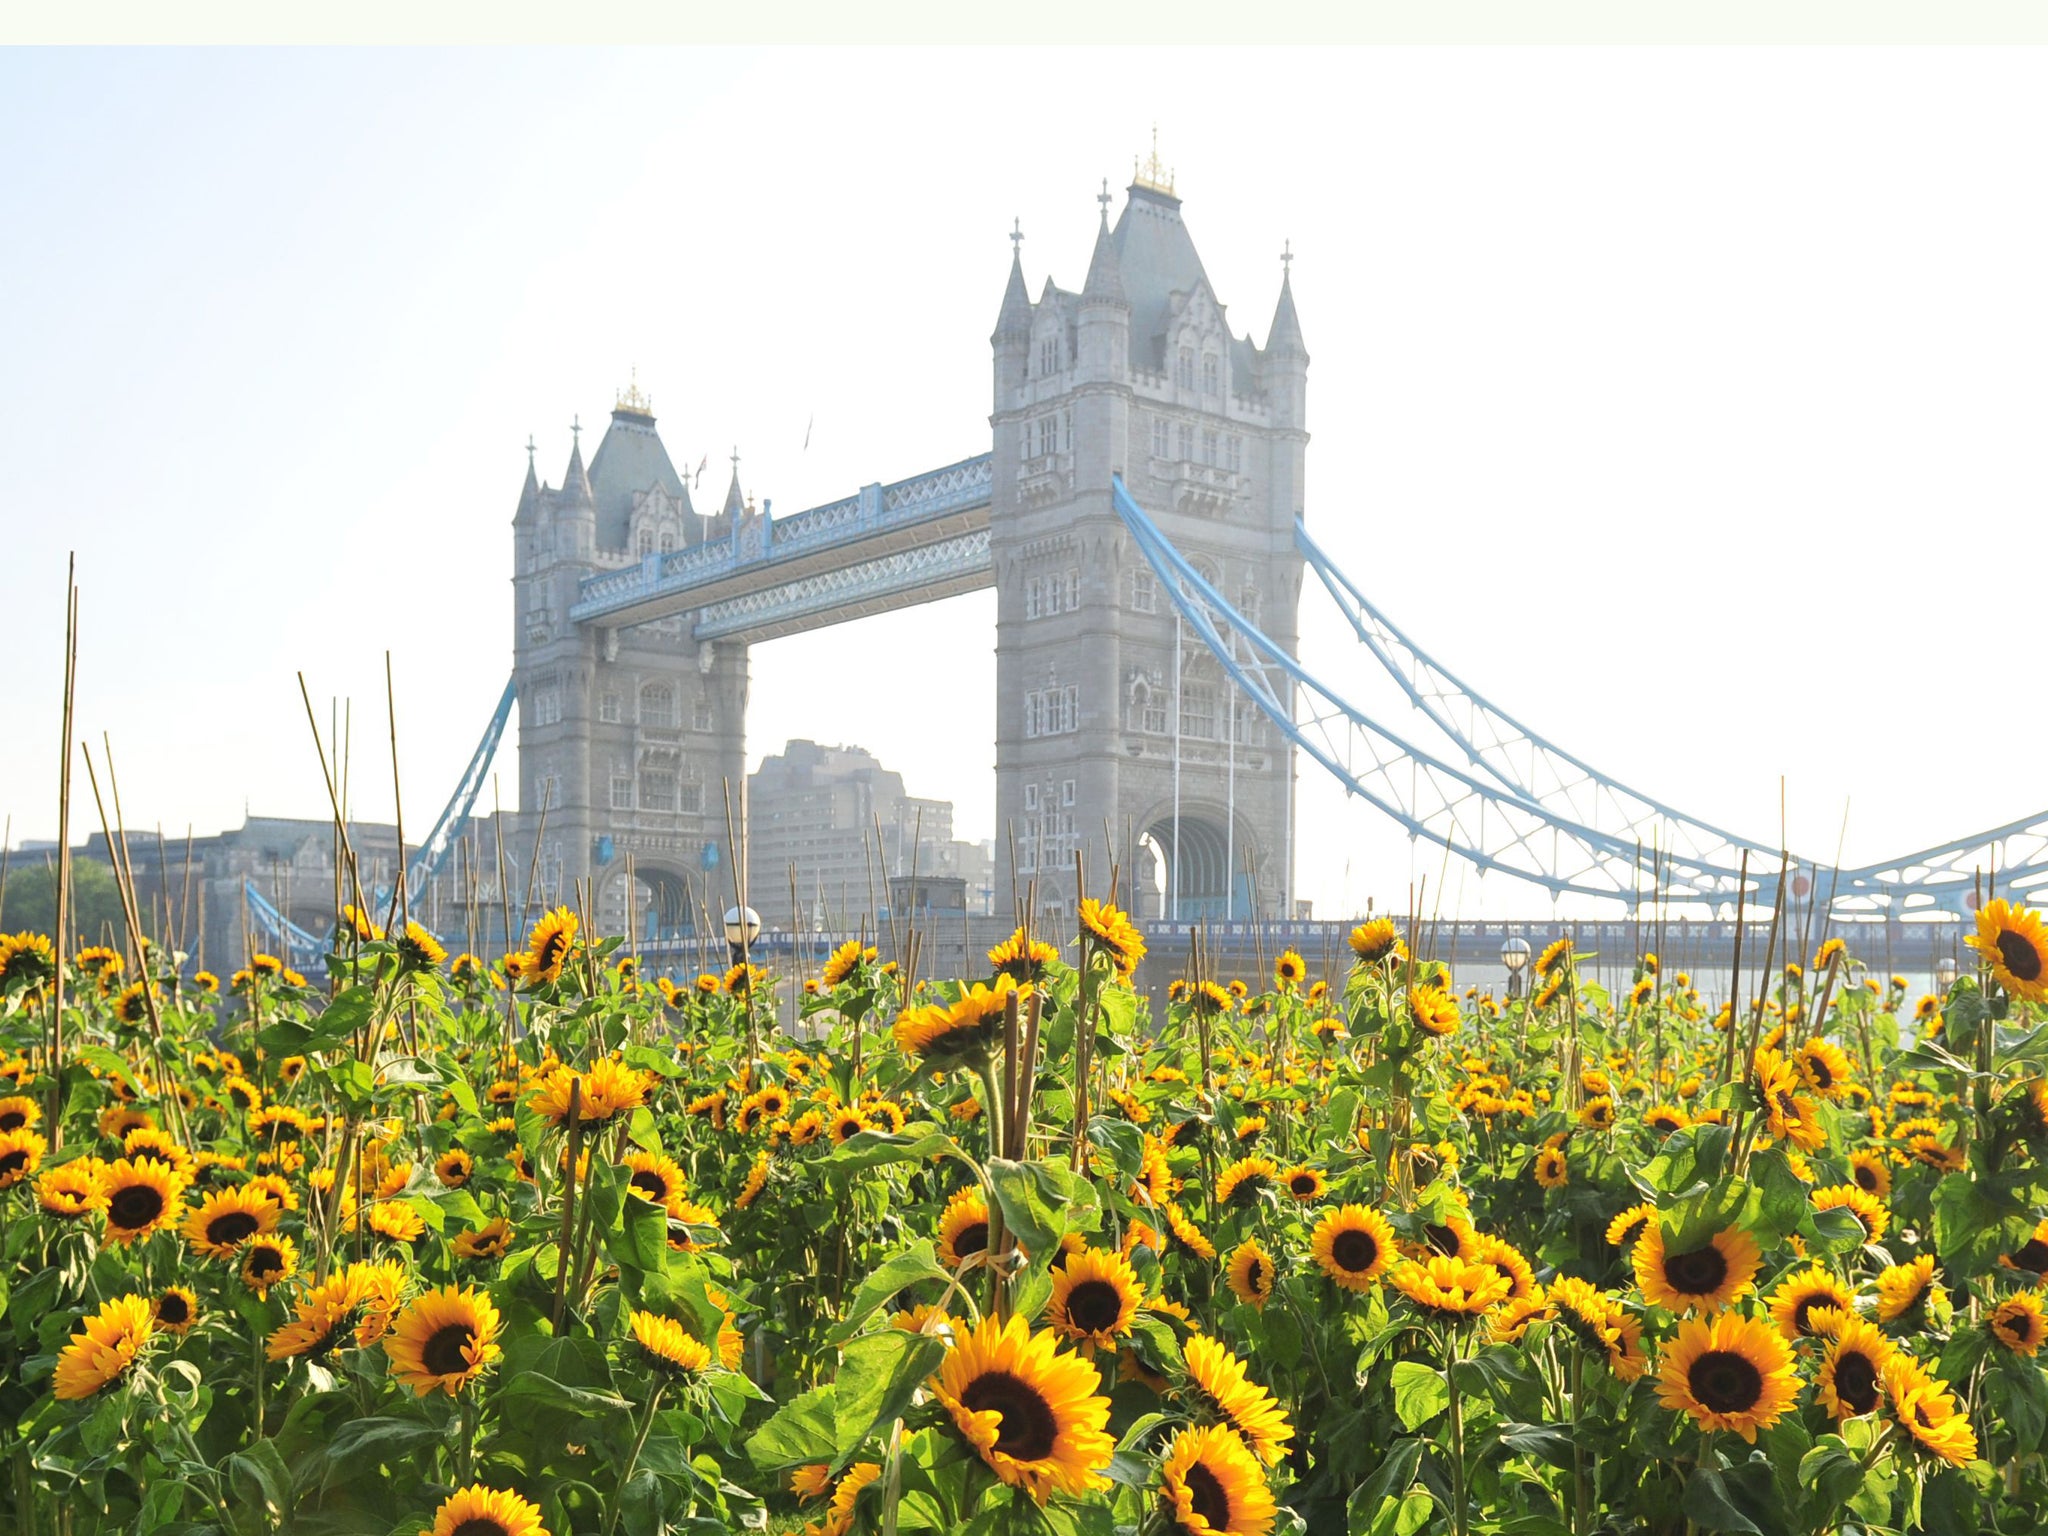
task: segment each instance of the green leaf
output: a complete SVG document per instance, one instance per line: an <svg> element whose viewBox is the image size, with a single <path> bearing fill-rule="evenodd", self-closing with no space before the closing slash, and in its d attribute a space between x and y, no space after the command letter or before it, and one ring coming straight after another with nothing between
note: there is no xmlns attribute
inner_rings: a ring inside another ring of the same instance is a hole
<svg viewBox="0 0 2048 1536"><path fill-rule="evenodd" d="M1797 1480L1805 1492L1805 1502L1816 1517L1831 1515L1847 1504L1861 1487L1864 1471L1861 1458L1838 1435L1822 1437L1800 1461Z"/></svg>
<svg viewBox="0 0 2048 1536"><path fill-rule="evenodd" d="M1413 1361L1400 1361L1393 1366L1392 1377L1395 1412L1404 1428L1413 1432L1445 1410L1449 1403L1449 1386L1443 1374L1432 1367Z"/></svg>
<svg viewBox="0 0 2048 1536"><path fill-rule="evenodd" d="M905 1162L921 1162L940 1153L959 1155L960 1150L952 1138L929 1124L909 1126L901 1134L868 1130L855 1133L819 1162L827 1168L858 1170Z"/></svg>
<svg viewBox="0 0 2048 1536"><path fill-rule="evenodd" d="M572 1386L537 1372L528 1371L509 1378L501 1394L503 1399L539 1403L578 1413L613 1412L632 1412L634 1404L612 1392L591 1388Z"/></svg>
<svg viewBox="0 0 2048 1536"><path fill-rule="evenodd" d="M645 1272L662 1270L667 1250L667 1217L664 1208L628 1185L624 1208L624 1218L621 1226L606 1233L605 1248L622 1268Z"/></svg>
<svg viewBox="0 0 2048 1536"><path fill-rule="evenodd" d="M258 1439L247 1450L230 1455L226 1464L230 1480L238 1485L245 1481L259 1490L265 1507L279 1516L288 1516L291 1509L292 1479L275 1442L269 1439Z"/></svg>
<svg viewBox="0 0 2048 1536"><path fill-rule="evenodd" d="M1684 1513L1698 1527L1705 1530L1745 1533L1749 1536L1762 1536L1761 1530L1733 1503L1728 1486L1721 1473L1707 1468L1696 1468L1686 1485L1681 1502Z"/></svg>
<svg viewBox="0 0 2048 1536"><path fill-rule="evenodd" d="M417 1420L388 1417L372 1417L343 1422L334 1429L324 1450L329 1464L327 1480L331 1483L335 1476L359 1461L368 1460L373 1464L396 1462L416 1450L445 1439L445 1431L436 1425Z"/></svg>
<svg viewBox="0 0 2048 1536"><path fill-rule="evenodd" d="M906 1287L929 1281L946 1282L951 1278L937 1262L932 1240L919 1238L902 1252L892 1256L863 1280L845 1320L830 1338L830 1342L838 1343L858 1332L862 1324Z"/></svg>
<svg viewBox="0 0 2048 1536"><path fill-rule="evenodd" d="M988 1170L990 1183L1001 1210L1006 1228L1038 1263L1048 1262L1069 1226L1068 1210L1083 1199L1092 1203L1093 1189L1064 1167L1040 1162L1015 1162L1004 1159L991 1159Z"/></svg>
<svg viewBox="0 0 2048 1536"><path fill-rule="evenodd" d="M936 1370L947 1352L945 1340L891 1329L854 1340L845 1347L835 1385L837 1390L833 1410L837 1448L841 1456L855 1451L877 1426L903 1415L916 1391Z"/></svg>
<svg viewBox="0 0 2048 1536"><path fill-rule="evenodd" d="M1567 1469L1574 1465L1574 1446L1569 1427L1565 1425L1535 1425L1509 1421L1498 1425L1498 1434L1502 1445L1512 1452Z"/></svg>

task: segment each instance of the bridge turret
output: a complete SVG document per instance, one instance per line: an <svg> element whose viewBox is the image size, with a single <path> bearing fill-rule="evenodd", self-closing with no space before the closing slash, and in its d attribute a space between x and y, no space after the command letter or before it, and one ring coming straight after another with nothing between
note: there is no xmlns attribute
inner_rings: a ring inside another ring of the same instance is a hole
<svg viewBox="0 0 2048 1536"><path fill-rule="evenodd" d="M995 409L1002 410L1009 396L1023 383L1027 365L1032 319L1032 308L1021 265L1021 227L1012 227L1013 260L991 344L995 354Z"/></svg>
<svg viewBox="0 0 2048 1536"><path fill-rule="evenodd" d="M1124 286L1107 214L1109 199L1106 181L1101 195L1102 217L1080 301L1076 348L1077 386L1121 381L1126 376L1129 347L1131 308Z"/></svg>

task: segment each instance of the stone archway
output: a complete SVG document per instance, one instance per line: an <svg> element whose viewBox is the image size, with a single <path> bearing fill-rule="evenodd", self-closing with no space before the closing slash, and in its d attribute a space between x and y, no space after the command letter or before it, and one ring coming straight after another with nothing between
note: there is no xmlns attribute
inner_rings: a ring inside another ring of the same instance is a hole
<svg viewBox="0 0 2048 1536"><path fill-rule="evenodd" d="M1249 920L1257 916L1254 897L1244 870L1249 855L1254 868L1258 860L1241 817L1233 840L1229 835L1224 813L1219 808L1183 806L1177 820L1171 813L1153 818L1137 842L1145 860L1135 883L1140 899L1141 917L1185 921Z"/></svg>
<svg viewBox="0 0 2048 1536"><path fill-rule="evenodd" d="M704 894L692 876L684 870L642 860L634 861L631 893L632 937L643 943L694 939L699 932L699 906ZM614 913L623 928L628 880L624 864L617 868L609 884L606 910Z"/></svg>

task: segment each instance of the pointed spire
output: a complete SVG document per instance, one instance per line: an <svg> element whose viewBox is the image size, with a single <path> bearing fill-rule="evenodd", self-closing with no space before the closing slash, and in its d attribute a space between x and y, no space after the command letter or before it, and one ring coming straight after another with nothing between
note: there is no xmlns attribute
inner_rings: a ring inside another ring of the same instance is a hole
<svg viewBox="0 0 2048 1536"><path fill-rule="evenodd" d="M1106 179L1097 200L1102 208L1097 238L1082 293L1083 301L1105 302L1128 306L1119 263L1107 218L1108 208L1111 200Z"/></svg>
<svg viewBox="0 0 2048 1536"><path fill-rule="evenodd" d="M515 516L515 522L529 521L537 512L540 496L540 487L537 477L535 463L536 444L530 434L526 447L528 454L528 465Z"/></svg>
<svg viewBox="0 0 2048 1536"><path fill-rule="evenodd" d="M731 457L733 468L728 491L721 511L722 515L732 520L736 525L744 513L744 504L738 472L739 454L736 445Z"/></svg>
<svg viewBox="0 0 2048 1536"><path fill-rule="evenodd" d="M995 336L1029 336L1031 305L1021 266L1021 221L1013 219L1013 230L1009 237L1013 244L1013 262L998 319Z"/></svg>
<svg viewBox="0 0 2048 1536"><path fill-rule="evenodd" d="M1291 241L1282 252L1283 282L1265 350L1269 353L1281 351L1306 357L1306 349L1291 289Z"/></svg>
<svg viewBox="0 0 2048 1536"><path fill-rule="evenodd" d="M580 449L580 417L572 420L572 454L564 475L562 494L566 504L594 506L595 500Z"/></svg>

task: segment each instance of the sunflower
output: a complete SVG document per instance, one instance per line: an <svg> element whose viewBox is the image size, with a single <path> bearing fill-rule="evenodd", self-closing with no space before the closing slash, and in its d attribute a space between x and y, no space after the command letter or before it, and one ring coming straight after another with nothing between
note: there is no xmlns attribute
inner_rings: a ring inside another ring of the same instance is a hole
<svg viewBox="0 0 2048 1536"><path fill-rule="evenodd" d="M2044 931L2038 912L2011 905L2002 897L1987 902L1978 913L1975 933L1965 939L1990 969L1993 979L2010 995L2032 1002L2048 1001L2048 933Z"/></svg>
<svg viewBox="0 0 2048 1536"><path fill-rule="evenodd" d="M269 1360L276 1361L306 1356L317 1360L348 1341L354 1329L354 1341L362 1346L380 1336L403 1281L403 1269L356 1262L306 1291L295 1300L293 1319L270 1334L266 1350Z"/></svg>
<svg viewBox="0 0 2048 1536"><path fill-rule="evenodd" d="M0 1132L0 1191L21 1183L37 1170L48 1147L47 1140L40 1133L27 1129Z"/></svg>
<svg viewBox="0 0 2048 1536"><path fill-rule="evenodd" d="M1646 1202L1629 1207L1613 1218L1606 1228L1605 1237L1609 1245L1625 1251L1629 1250L1651 1225L1656 1223L1658 1214L1655 1206Z"/></svg>
<svg viewBox="0 0 2048 1536"><path fill-rule="evenodd" d="M1411 1022L1427 1036L1439 1038L1447 1037L1457 1030L1459 1019L1458 1005L1446 989L1434 983L1422 983L1409 989L1406 998L1406 1012Z"/></svg>
<svg viewBox="0 0 2048 1536"><path fill-rule="evenodd" d="M1145 942L1126 914L1113 905L1085 897L1079 904L1078 915L1086 946L1107 956L1120 976L1128 980L1147 951Z"/></svg>
<svg viewBox="0 0 2048 1536"><path fill-rule="evenodd" d="M1240 1301L1262 1309L1272 1292L1274 1273L1271 1257L1257 1238L1250 1238L1239 1245L1230 1255L1226 1265L1226 1278L1232 1292Z"/></svg>
<svg viewBox="0 0 2048 1536"><path fill-rule="evenodd" d="M171 1334L182 1336L195 1324L199 1316L198 1296L189 1288L181 1285L172 1285L165 1288L152 1303L152 1315L155 1326Z"/></svg>
<svg viewBox="0 0 2048 1536"><path fill-rule="evenodd" d="M261 1299L266 1298L269 1289L289 1278L297 1270L297 1254L295 1242L288 1236L267 1233L244 1240L239 1249L240 1262L238 1269L240 1277Z"/></svg>
<svg viewBox="0 0 2048 1536"><path fill-rule="evenodd" d="M1521 1343L1531 1323L1549 1320L1554 1314L1554 1308L1543 1288L1538 1286L1527 1296L1511 1299L1499 1306L1489 1319L1488 1336L1491 1342L1514 1344Z"/></svg>
<svg viewBox="0 0 2048 1536"><path fill-rule="evenodd" d="M1407 1245L1411 1256L1426 1259L1433 1256L1470 1258L1477 1235L1467 1212L1459 1209L1447 1211L1442 1222L1423 1221L1422 1227L1423 1239L1421 1243Z"/></svg>
<svg viewBox="0 0 2048 1536"><path fill-rule="evenodd" d="M1320 1198L1325 1193L1326 1181L1321 1171L1307 1166L1299 1166L1285 1171L1282 1176L1282 1181L1290 1195L1298 1201L1306 1203Z"/></svg>
<svg viewBox="0 0 2048 1536"><path fill-rule="evenodd" d="M1934 1255L1924 1254L1907 1263L1885 1267L1877 1277L1877 1317L1882 1324L1904 1320L1941 1290L1934 1282L1936 1263Z"/></svg>
<svg viewBox="0 0 2048 1536"><path fill-rule="evenodd" d="M1661 1222L1648 1225L1632 1251L1632 1262L1638 1284L1648 1302L1674 1312L1720 1311L1748 1291L1760 1266L1760 1252L1754 1239L1740 1227L1714 1232L1704 1243L1676 1253L1668 1252Z"/></svg>
<svg viewBox="0 0 2048 1536"><path fill-rule="evenodd" d="M1999 1343L2009 1350L2031 1358L2048 1335L2048 1317L2044 1317L2042 1294L2039 1290L2016 1293L1997 1307L1988 1320L1988 1327Z"/></svg>
<svg viewBox="0 0 2048 1536"><path fill-rule="evenodd" d="M400 1312L382 1343L395 1377L423 1397L439 1387L451 1397L476 1378L503 1353L496 1342L501 1319L485 1292L451 1285L421 1293Z"/></svg>
<svg viewBox="0 0 2048 1536"><path fill-rule="evenodd" d="M663 1374L678 1376L694 1375L710 1368L713 1361L712 1350L689 1332L681 1322L663 1315L636 1310L630 1314L631 1331L650 1364Z"/></svg>
<svg viewBox="0 0 2048 1536"><path fill-rule="evenodd" d="M533 1108L559 1128L569 1123L572 1088L577 1096L575 1119L579 1126L604 1125L620 1114L645 1106L651 1075L608 1057L596 1060L587 1072L579 1073L568 1067L558 1067L546 1076L528 1099Z"/></svg>
<svg viewBox="0 0 2048 1536"><path fill-rule="evenodd" d="M1229 1204L1249 1205L1262 1190L1276 1186L1280 1180L1280 1171L1276 1160L1260 1156L1249 1156L1230 1163L1219 1176L1214 1197L1217 1206Z"/></svg>
<svg viewBox="0 0 2048 1536"><path fill-rule="evenodd" d="M1832 1308L1846 1315L1854 1313L1854 1296L1840 1281L1817 1265L1804 1271L1788 1276L1770 1293L1769 1306L1771 1315L1786 1338L1795 1342L1818 1332L1811 1315L1815 1309Z"/></svg>
<svg viewBox="0 0 2048 1536"><path fill-rule="evenodd" d="M873 946L865 946L856 938L839 945L828 958L823 968L822 977L825 987L837 987L864 966L872 965L878 957L878 952Z"/></svg>
<svg viewBox="0 0 2048 1536"><path fill-rule="evenodd" d="M1848 1159L1853 1183L1872 1197L1881 1200L1888 1198L1891 1192L1892 1176L1889 1166L1880 1154L1865 1149L1851 1153Z"/></svg>
<svg viewBox="0 0 2048 1536"><path fill-rule="evenodd" d="M1509 1276L1492 1265L1463 1259L1439 1256L1424 1260L1406 1260L1394 1268L1387 1282L1425 1313L1438 1320L1465 1320L1481 1315L1508 1297L1513 1283Z"/></svg>
<svg viewBox="0 0 2048 1536"><path fill-rule="evenodd" d="M512 1491L489 1489L478 1482L455 1492L438 1507L432 1532L422 1532L420 1536L550 1536L541 1523L541 1508Z"/></svg>
<svg viewBox="0 0 2048 1536"><path fill-rule="evenodd" d="M154 1310L149 1299L132 1293L105 1303L94 1316L88 1317L59 1354L54 1373L54 1396L59 1400L76 1400L90 1397L123 1376L149 1342L154 1331Z"/></svg>
<svg viewBox="0 0 2048 1536"><path fill-rule="evenodd" d="M1143 1287L1127 1258L1120 1253L1091 1250L1070 1255L1052 1277L1052 1291L1047 1313L1049 1323L1061 1336L1097 1348L1112 1348L1117 1337L1127 1335L1143 1297Z"/></svg>
<svg viewBox="0 0 2048 1536"><path fill-rule="evenodd" d="M1275 1526L1276 1507L1259 1461L1236 1432L1219 1424L1187 1427L1177 1434L1160 1466L1165 1504L1177 1530L1189 1536L1266 1536Z"/></svg>
<svg viewBox="0 0 2048 1536"><path fill-rule="evenodd" d="M39 982L55 973L53 942L46 936L25 931L11 935L0 935L0 986L17 981Z"/></svg>
<svg viewBox="0 0 2048 1536"><path fill-rule="evenodd" d="M500 1216L481 1228L459 1234L453 1241L453 1249L458 1257L470 1260L499 1258L509 1249L512 1234L509 1222Z"/></svg>
<svg viewBox="0 0 2048 1536"><path fill-rule="evenodd" d="M1376 918L1354 927L1348 935L1348 943L1361 964L1371 965L1399 953L1401 948L1401 936L1395 924L1390 919Z"/></svg>
<svg viewBox="0 0 2048 1536"><path fill-rule="evenodd" d="M1590 1130L1603 1131L1611 1129L1615 1123L1616 1113L1612 1097L1605 1093L1597 1093L1586 1099L1578 1114L1579 1122Z"/></svg>
<svg viewBox="0 0 2048 1536"><path fill-rule="evenodd" d="M1009 977L1021 986L1039 980L1053 961L1057 959L1058 951L1049 943L1029 937L1024 928L1018 927L1011 936L987 952L987 961L994 971Z"/></svg>
<svg viewBox="0 0 2048 1536"><path fill-rule="evenodd" d="M1794 1055L1793 1062L1805 1084L1824 1098L1841 1098L1849 1086L1850 1064L1846 1053L1832 1042L1817 1037L1807 1041Z"/></svg>
<svg viewBox="0 0 2048 1536"><path fill-rule="evenodd" d="M1845 1311L1823 1354L1817 1377L1817 1399L1836 1421L1871 1413L1883 1402L1882 1380L1884 1368L1896 1349L1872 1323Z"/></svg>
<svg viewBox="0 0 2048 1536"><path fill-rule="evenodd" d="M1854 1215L1864 1229L1866 1242L1875 1243L1882 1239L1888 1227L1889 1213L1881 1201L1854 1183L1815 1190L1810 1201L1817 1212L1836 1209L1847 1209Z"/></svg>
<svg viewBox="0 0 2048 1536"><path fill-rule="evenodd" d="M1289 949L1282 952L1276 959L1274 967L1274 985L1282 991L1292 990L1307 978L1307 964L1297 951Z"/></svg>
<svg viewBox="0 0 2048 1536"><path fill-rule="evenodd" d="M417 922L408 919L402 931L395 941L395 947L402 966L411 970L433 970L446 960L447 952L434 935Z"/></svg>
<svg viewBox="0 0 2048 1536"><path fill-rule="evenodd" d="M153 984L138 980L123 989L113 1004L113 1014L121 1023L131 1026L139 1026L146 1022L150 1013L150 1004L159 998L159 991Z"/></svg>
<svg viewBox="0 0 2048 1536"><path fill-rule="evenodd" d="M1557 1316L1584 1350L1604 1357L1611 1373L1626 1383L1640 1379L1649 1364L1641 1345L1641 1324L1616 1298L1575 1277L1559 1277L1547 1290Z"/></svg>
<svg viewBox="0 0 2048 1536"><path fill-rule="evenodd" d="M403 1200L381 1199L372 1203L368 1211L368 1225L371 1231L390 1241L409 1244L417 1241L425 1233L425 1220L411 1202Z"/></svg>
<svg viewBox="0 0 2048 1536"><path fill-rule="evenodd" d="M1202 1259L1211 1260L1216 1257L1217 1251L1214 1245L1177 1204L1166 1205L1165 1213L1169 1228L1175 1238Z"/></svg>
<svg viewBox="0 0 2048 1536"><path fill-rule="evenodd" d="M558 981L565 961L573 945L579 926L579 918L565 906L542 915L532 929L520 963L519 979L528 986L548 985Z"/></svg>
<svg viewBox="0 0 2048 1536"><path fill-rule="evenodd" d="M958 1192L950 1199L941 1216L938 1234L938 1254L941 1262L947 1269L957 1269L967 1258L985 1251L988 1244L989 1213L984 1195L978 1186L971 1186Z"/></svg>
<svg viewBox="0 0 2048 1536"><path fill-rule="evenodd" d="M106 1198L102 1190L103 1165L96 1158L86 1157L45 1170L37 1179L36 1190L38 1201L44 1211L64 1219L74 1219L101 1209Z"/></svg>
<svg viewBox="0 0 2048 1536"><path fill-rule="evenodd" d="M830 1466L826 1463L812 1463L792 1469L788 1475L788 1489L801 1502L811 1502L824 1496L829 1491L832 1481Z"/></svg>
<svg viewBox="0 0 2048 1536"><path fill-rule="evenodd" d="M1469 1258L1472 1262L1490 1267L1508 1279L1510 1285L1509 1298L1514 1301L1526 1298L1537 1289L1532 1268L1526 1256L1505 1240L1490 1234L1482 1234L1475 1238Z"/></svg>
<svg viewBox="0 0 2048 1536"><path fill-rule="evenodd" d="M1311 1254L1322 1273L1343 1289L1359 1294L1375 1285L1397 1256L1392 1227L1380 1213L1359 1205L1348 1204L1323 1213L1310 1235Z"/></svg>
<svg viewBox="0 0 2048 1536"><path fill-rule="evenodd" d="M768 1179L771 1163L770 1154L764 1152L758 1154L746 1177L741 1189L734 1198L734 1207L743 1210L749 1208L759 1196Z"/></svg>
<svg viewBox="0 0 2048 1536"><path fill-rule="evenodd" d="M1643 1112L1643 1125L1662 1136L1667 1136L1688 1126L1691 1122L1685 1112L1676 1106L1667 1104L1658 1104Z"/></svg>
<svg viewBox="0 0 2048 1536"><path fill-rule="evenodd" d="M950 1414L956 1428L1004 1483L1020 1488L1041 1504L1052 1491L1077 1496L1108 1485L1102 1475L1116 1446L1105 1430L1111 1404L1099 1392L1101 1373L1088 1361L1059 1349L1050 1329L1033 1334L1023 1318L1014 1316L1005 1324L987 1318L970 1331L961 1330L932 1383L933 1393Z"/></svg>
<svg viewBox="0 0 2048 1536"><path fill-rule="evenodd" d="M281 1212L264 1192L254 1191L243 1185L212 1192L185 1220L180 1231L195 1250L206 1256L218 1259L231 1258L245 1238L275 1230Z"/></svg>
<svg viewBox="0 0 2048 1536"><path fill-rule="evenodd" d="M0 1099L0 1134L33 1128L42 1118L42 1111L34 1100L24 1095L15 1095Z"/></svg>
<svg viewBox="0 0 2048 1536"><path fill-rule="evenodd" d="M1754 1088L1768 1109L1770 1133L1773 1138L1789 1141L1802 1150L1816 1150L1826 1142L1826 1131L1819 1118L1818 1107L1814 1099L1798 1091L1804 1084L1796 1069L1773 1049L1759 1047L1754 1058Z"/></svg>
<svg viewBox="0 0 2048 1536"><path fill-rule="evenodd" d="M1886 1362L1881 1377L1896 1420L1919 1448L1952 1465L1964 1466L1977 1458L1977 1439L1966 1413L1948 1387L1904 1351L1896 1351Z"/></svg>
<svg viewBox="0 0 2048 1536"><path fill-rule="evenodd" d="M1547 1190L1562 1189L1568 1184L1568 1161L1564 1150L1555 1148L1548 1148L1540 1150L1532 1166L1533 1176L1538 1185Z"/></svg>
<svg viewBox="0 0 2048 1536"><path fill-rule="evenodd" d="M1704 1430L1731 1430L1753 1445L1757 1430L1773 1426L1792 1403L1800 1387L1789 1346L1778 1332L1765 1323L1726 1311L1712 1318L1690 1318L1680 1323L1677 1337L1665 1350L1658 1376L1658 1399L1669 1410L1686 1413Z"/></svg>
<svg viewBox="0 0 2048 1536"><path fill-rule="evenodd" d="M628 1170L628 1187L674 1216L687 1191L687 1178L679 1164L665 1154L658 1152L633 1151L627 1154L621 1165Z"/></svg>
<svg viewBox="0 0 2048 1536"><path fill-rule="evenodd" d="M446 1188L459 1188L468 1183L474 1171L474 1160L466 1150L458 1146L451 1148L436 1161L434 1170L437 1180Z"/></svg>
<svg viewBox="0 0 2048 1536"><path fill-rule="evenodd" d="M1260 1461L1271 1467L1286 1454L1286 1445L1294 1433L1279 1402L1272 1394L1247 1378L1245 1365L1223 1344L1203 1334L1189 1337L1183 1353L1190 1384L1201 1405L1245 1438Z"/></svg>
<svg viewBox="0 0 2048 1536"><path fill-rule="evenodd" d="M986 1060L1002 1035L1007 1009L1013 999L1021 1004L1023 994L1009 974L1000 974L990 987L974 983L952 1004L927 1004L904 1011L893 1028L893 1038L904 1054L940 1065L977 1066Z"/></svg>
<svg viewBox="0 0 2048 1536"><path fill-rule="evenodd" d="M106 1167L100 1183L105 1202L106 1241L123 1244L147 1238L161 1228L173 1224L183 1212L184 1179L167 1163L146 1155L132 1160L124 1156Z"/></svg>
<svg viewBox="0 0 2048 1536"><path fill-rule="evenodd" d="M1199 1017L1212 1018L1230 1014L1235 1006L1233 994L1225 987L1211 980L1203 980L1194 984L1188 995L1191 1008Z"/></svg>

